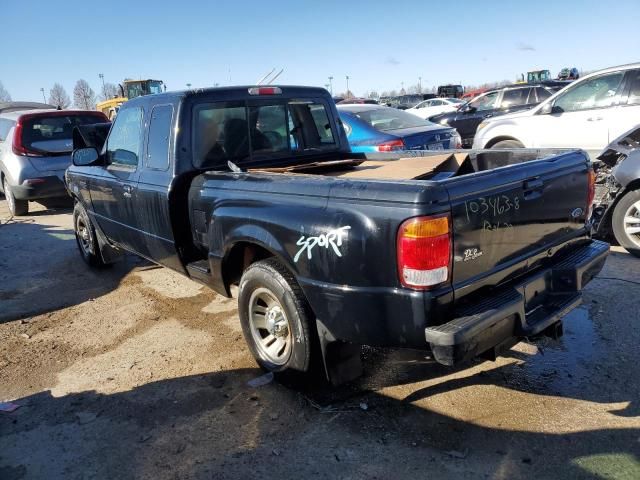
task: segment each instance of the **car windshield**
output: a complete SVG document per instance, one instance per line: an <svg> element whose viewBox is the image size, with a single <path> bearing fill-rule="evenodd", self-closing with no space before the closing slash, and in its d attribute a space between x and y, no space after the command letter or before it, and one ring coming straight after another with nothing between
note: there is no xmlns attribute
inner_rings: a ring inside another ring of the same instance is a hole
<svg viewBox="0 0 640 480"><path fill-rule="evenodd" d="M95 113L43 116L28 117L23 123L22 130L22 140L24 147L31 149L51 153L69 153L72 149L72 134L74 126L101 123L107 121L103 115L97 112Z"/></svg>
<svg viewBox="0 0 640 480"><path fill-rule="evenodd" d="M408 128L427 126L431 125L431 123L416 116L398 109L388 108L375 109L358 112L353 113L356 117L370 125L374 128L381 131L385 131Z"/></svg>

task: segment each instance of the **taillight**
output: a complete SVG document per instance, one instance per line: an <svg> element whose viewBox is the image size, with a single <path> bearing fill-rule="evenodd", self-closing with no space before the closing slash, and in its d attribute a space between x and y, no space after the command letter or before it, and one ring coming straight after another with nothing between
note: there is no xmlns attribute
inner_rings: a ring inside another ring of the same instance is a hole
<svg viewBox="0 0 640 480"><path fill-rule="evenodd" d="M23 123L24 119L20 118L16 124L13 137L12 150L15 155L35 157L43 156L44 155L40 152L32 150L26 147L23 142Z"/></svg>
<svg viewBox="0 0 640 480"><path fill-rule="evenodd" d="M449 277L451 260L451 231L449 215L415 217L402 223L399 229L397 239L397 260L400 282L407 287L417 289L426 289L447 281Z"/></svg>
<svg viewBox="0 0 640 480"><path fill-rule="evenodd" d="M377 151L382 152L388 152L397 150L401 150L405 148L404 142L399 139L394 140L382 143L376 146Z"/></svg>
<svg viewBox="0 0 640 480"><path fill-rule="evenodd" d="M588 172L588 190L586 210L586 220L588 221L590 218L593 204L595 196L595 185L596 175L594 170L591 167Z"/></svg>
<svg viewBox="0 0 640 480"><path fill-rule="evenodd" d="M282 92L280 88L278 87L251 87L253 88L249 88L248 93L251 95L272 95L281 94Z"/></svg>

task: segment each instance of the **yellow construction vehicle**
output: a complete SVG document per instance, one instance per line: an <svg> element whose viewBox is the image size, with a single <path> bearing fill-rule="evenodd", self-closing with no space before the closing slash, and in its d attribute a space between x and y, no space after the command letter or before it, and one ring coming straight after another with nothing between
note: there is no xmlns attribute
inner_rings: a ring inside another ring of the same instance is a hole
<svg viewBox="0 0 640 480"><path fill-rule="evenodd" d="M103 112L110 120L114 119L121 105L128 100L144 95L160 93L166 88L161 80L144 79L146 80L126 80L119 86L120 92L119 96L97 103L96 107L98 111Z"/></svg>

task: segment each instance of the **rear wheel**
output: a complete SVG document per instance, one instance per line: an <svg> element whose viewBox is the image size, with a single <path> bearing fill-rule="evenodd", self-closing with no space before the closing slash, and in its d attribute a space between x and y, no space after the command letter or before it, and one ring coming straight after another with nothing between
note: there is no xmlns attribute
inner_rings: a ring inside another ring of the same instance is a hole
<svg viewBox="0 0 640 480"><path fill-rule="evenodd" d="M28 201L24 200L20 200L16 199L6 178L3 181L3 187L5 196L9 209L11 216L20 216L27 215L29 209L28 205Z"/></svg>
<svg viewBox="0 0 640 480"><path fill-rule="evenodd" d="M524 148L523 144L516 140L502 140L493 145L491 148L500 149L522 148Z"/></svg>
<svg viewBox="0 0 640 480"><path fill-rule="evenodd" d="M312 329L312 316L305 298L293 275L276 259L266 259L250 265L244 272L240 281L238 300L239 315L245 339L254 357L260 366L269 371L297 375L311 371L312 357L315 353Z"/></svg>
<svg viewBox="0 0 640 480"><path fill-rule="evenodd" d="M614 210L612 217L612 227L615 237L619 244L625 248L628 252L637 257L640 257L640 190L635 190L627 193L619 200Z"/></svg>
<svg viewBox="0 0 640 480"><path fill-rule="evenodd" d="M107 266L102 258L99 247L95 230L87 213L83 206L77 201L74 208L73 216L75 236L80 253L83 259L89 266L99 268Z"/></svg>

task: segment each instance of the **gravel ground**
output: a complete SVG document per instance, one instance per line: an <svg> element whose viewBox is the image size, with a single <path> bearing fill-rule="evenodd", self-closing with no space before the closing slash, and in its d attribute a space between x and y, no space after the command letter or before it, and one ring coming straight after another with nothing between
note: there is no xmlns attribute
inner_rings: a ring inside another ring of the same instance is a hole
<svg viewBox="0 0 640 480"><path fill-rule="evenodd" d="M420 352L363 349L365 374L357 383L334 390L321 385L292 386L273 382L255 388L246 383L261 376L243 341L234 300L225 299L191 281L132 256L108 271L89 271L77 254L69 209L45 210L32 203L32 215L9 220L5 201L0 198L0 400L19 404L17 411L0 413L0 479L169 478L439 478L534 478L640 479L640 358L638 320L640 261L615 247L602 274L587 287L583 305L566 317L564 338L517 344L509 354L495 362L479 361L455 370L440 366Z"/></svg>

